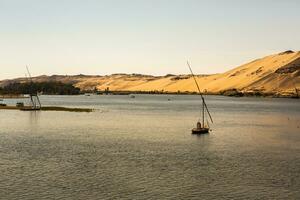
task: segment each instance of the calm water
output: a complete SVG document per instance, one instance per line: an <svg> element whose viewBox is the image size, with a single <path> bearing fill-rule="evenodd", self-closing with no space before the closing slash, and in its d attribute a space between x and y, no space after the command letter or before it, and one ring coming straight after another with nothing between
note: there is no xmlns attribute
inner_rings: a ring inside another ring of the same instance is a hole
<svg viewBox="0 0 300 200"><path fill-rule="evenodd" d="M250 98L234 98L215 96L207 96L207 102L215 121L210 135L197 136L191 135L190 131L198 119L200 103L198 96L160 96L137 95L134 99L124 96L41 96L44 105L55 105L97 108L94 113L48 112L26 112L7 110L0 110L0 199L300 199L300 101L292 99Z"/></svg>

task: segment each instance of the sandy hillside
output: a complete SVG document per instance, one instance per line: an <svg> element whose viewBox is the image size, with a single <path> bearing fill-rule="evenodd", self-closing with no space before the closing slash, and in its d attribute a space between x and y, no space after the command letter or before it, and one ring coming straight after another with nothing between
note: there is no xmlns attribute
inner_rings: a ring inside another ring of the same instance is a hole
<svg viewBox="0 0 300 200"><path fill-rule="evenodd" d="M295 92L295 87L300 88L300 52L294 52L289 51L261 58L224 73L204 76L196 76L201 90L211 93L218 93L225 90L236 89L244 92L259 91L265 93L275 92L282 93L291 93ZM102 90L108 87L112 90L147 91L163 91L168 92L187 91L191 92L196 91L196 87L192 78L188 75L169 76L159 77L127 75L114 75L110 76L92 79L88 78L84 81L75 84L81 88L89 88L96 87L101 90Z"/></svg>
<svg viewBox="0 0 300 200"><path fill-rule="evenodd" d="M210 93L219 93L223 91L235 89L242 92L249 92L258 91L262 93L277 93L282 95L295 93L295 87L300 88L300 52L285 51L281 53L268 56L253 61L223 73L212 75L198 75L197 79L201 90ZM57 75L53 76L43 76L35 77L33 81L61 81L67 83L71 83L83 90L92 90L96 88L99 90L104 90L108 87L111 91L115 90L122 91L142 91L187 92L196 92L196 87L192 78L190 75L179 75L155 76L136 74L113 74L115 75L103 76L87 76L83 75L71 76L61 76ZM19 79L0 81L1 86L13 81L25 81L24 77Z"/></svg>

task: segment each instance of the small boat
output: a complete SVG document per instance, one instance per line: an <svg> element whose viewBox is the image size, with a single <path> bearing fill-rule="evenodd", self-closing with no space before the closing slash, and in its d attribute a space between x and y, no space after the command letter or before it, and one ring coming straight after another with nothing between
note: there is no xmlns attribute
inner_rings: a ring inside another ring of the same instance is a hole
<svg viewBox="0 0 300 200"><path fill-rule="evenodd" d="M24 103L22 102L17 102L16 105L16 107L24 107Z"/></svg>
<svg viewBox="0 0 300 200"><path fill-rule="evenodd" d="M192 70L190 65L188 61L187 64L189 68L196 85L199 93L201 97L202 105L201 113L202 117L202 123L200 122L201 120L200 118L198 121L196 126L197 127L192 129L192 134L205 134L209 133L210 129L208 121L207 120L205 125L205 114L207 113L209 117L211 122L213 123L213 121L207 106L204 98L200 90L199 86L195 77Z"/></svg>
<svg viewBox="0 0 300 200"><path fill-rule="evenodd" d="M197 127L192 129L192 134L202 134L209 133L209 128L205 127L201 127L201 123L199 122L197 122Z"/></svg>
<svg viewBox="0 0 300 200"><path fill-rule="evenodd" d="M129 94L130 98L135 98L135 95L131 94L130 95Z"/></svg>
<svg viewBox="0 0 300 200"><path fill-rule="evenodd" d="M25 111L36 111L41 110L41 103L38 95L38 91L33 88L33 81L31 75L29 71L28 66L26 66L27 71L29 78L28 78L30 85L30 90L29 94L30 102L30 106L24 106L24 103L20 102L17 102L16 107L20 107L20 110Z"/></svg>

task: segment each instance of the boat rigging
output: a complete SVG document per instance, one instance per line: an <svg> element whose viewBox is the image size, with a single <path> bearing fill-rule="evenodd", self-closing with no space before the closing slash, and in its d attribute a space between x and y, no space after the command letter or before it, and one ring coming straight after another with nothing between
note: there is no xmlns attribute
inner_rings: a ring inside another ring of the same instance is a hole
<svg viewBox="0 0 300 200"><path fill-rule="evenodd" d="M202 134L209 133L210 129L208 121L207 122L205 125L205 113L207 113L211 122L213 123L213 120L211 115L209 111L204 98L202 94L199 86L195 76L192 70L190 63L187 60L187 64L188 66L190 71L196 85L200 96L202 101L202 107L201 111L202 117L202 125L200 121L201 120L198 120L196 128L193 128L192 130L192 134Z"/></svg>
<svg viewBox="0 0 300 200"><path fill-rule="evenodd" d="M21 108L21 110L28 111L33 111L40 110L42 106L41 107L41 103L39 99L37 90L35 90L33 86L33 82L28 66L26 66L26 71L27 69L28 76L27 78L30 84L29 90L30 106L31 107L25 107Z"/></svg>

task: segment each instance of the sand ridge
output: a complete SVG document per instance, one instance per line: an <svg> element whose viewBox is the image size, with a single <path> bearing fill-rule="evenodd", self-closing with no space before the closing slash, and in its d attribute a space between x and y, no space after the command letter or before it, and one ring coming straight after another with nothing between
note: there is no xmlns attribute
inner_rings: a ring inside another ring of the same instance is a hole
<svg viewBox="0 0 300 200"><path fill-rule="evenodd" d="M223 91L234 89L243 92L247 92L258 91L262 93L269 93L288 94L295 93L295 87L300 88L300 52L288 51L267 56L242 65L224 73L209 75L197 75L196 77L202 92L213 93L219 93ZM51 76L41 76L33 78L34 81L61 81L67 83L71 83L83 90L93 90L96 88L99 90L104 90L108 88L112 91L148 91L171 92L196 92L197 90L194 81L190 75L176 75L156 76L136 74L112 74L114 75L98 76L87 76L83 75L71 76L61 76L57 75ZM7 84L13 81L23 82L27 80L23 78L18 79L1 81L0 86Z"/></svg>

